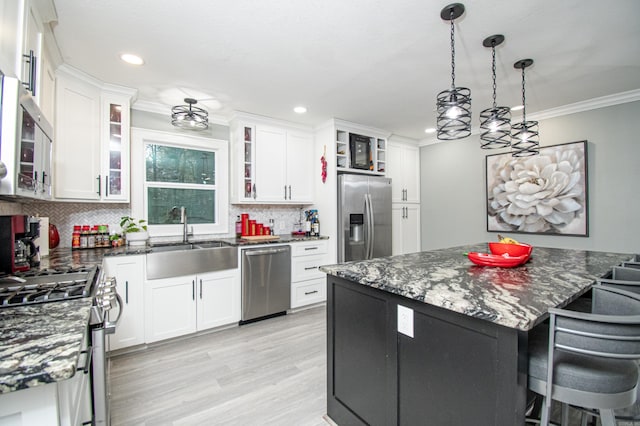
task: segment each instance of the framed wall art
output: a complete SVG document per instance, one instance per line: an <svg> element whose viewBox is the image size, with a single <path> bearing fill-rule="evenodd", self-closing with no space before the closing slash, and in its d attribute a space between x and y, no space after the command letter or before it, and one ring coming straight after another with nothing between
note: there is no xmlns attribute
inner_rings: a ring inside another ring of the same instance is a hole
<svg viewBox="0 0 640 426"><path fill-rule="evenodd" d="M510 153L486 155L487 223L487 231L570 236L588 236L587 140L550 146L541 147L539 155L527 157L512 157Z"/></svg>

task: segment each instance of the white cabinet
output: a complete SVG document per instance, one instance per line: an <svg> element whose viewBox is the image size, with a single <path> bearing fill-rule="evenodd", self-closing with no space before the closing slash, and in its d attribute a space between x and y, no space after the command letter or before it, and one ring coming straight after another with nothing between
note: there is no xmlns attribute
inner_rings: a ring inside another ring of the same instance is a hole
<svg viewBox="0 0 640 426"><path fill-rule="evenodd" d="M56 142L54 146L55 198L62 201L129 202L129 188L130 103L135 91L100 82L64 64L56 72Z"/></svg>
<svg viewBox="0 0 640 426"><path fill-rule="evenodd" d="M261 122L239 121L232 122L231 130L233 163L232 201L236 203L312 204L313 200L313 138L311 132L286 126Z"/></svg>
<svg viewBox="0 0 640 426"><path fill-rule="evenodd" d="M144 281L145 255L132 255L130 256L109 256L104 258L103 265L106 276L115 277L117 284L116 290L123 300L122 314L114 334L108 335L109 343L109 350L115 350L144 343ZM113 316L119 313L111 310L109 314L111 322L115 320Z"/></svg>
<svg viewBox="0 0 640 426"><path fill-rule="evenodd" d="M420 251L421 244L420 225L420 205L407 203L392 203L392 228L393 232L392 239L392 255L398 255Z"/></svg>
<svg viewBox="0 0 640 426"><path fill-rule="evenodd" d="M420 203L420 153L418 147L389 141L387 152L387 177L392 178L392 202L399 202Z"/></svg>
<svg viewBox="0 0 640 426"><path fill-rule="evenodd" d="M238 269L194 275L146 281L145 296L145 341L149 343L161 340L180 336L214 327L233 323L240 320L240 278Z"/></svg>
<svg viewBox="0 0 640 426"><path fill-rule="evenodd" d="M291 308L296 308L315 303L326 301L326 275L318 269L320 266L328 263L327 252L328 254L328 243L325 239L316 241L300 242L291 245Z"/></svg>

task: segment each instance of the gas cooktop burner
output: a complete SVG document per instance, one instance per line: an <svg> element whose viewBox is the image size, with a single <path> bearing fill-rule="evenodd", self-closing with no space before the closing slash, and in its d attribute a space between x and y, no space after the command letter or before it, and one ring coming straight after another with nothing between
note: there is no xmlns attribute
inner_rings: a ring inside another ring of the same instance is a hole
<svg viewBox="0 0 640 426"><path fill-rule="evenodd" d="M0 277L0 307L7 307L66 300L91 296L94 282L96 277L97 266L89 268L69 268L52 270L30 271L10 276Z"/></svg>

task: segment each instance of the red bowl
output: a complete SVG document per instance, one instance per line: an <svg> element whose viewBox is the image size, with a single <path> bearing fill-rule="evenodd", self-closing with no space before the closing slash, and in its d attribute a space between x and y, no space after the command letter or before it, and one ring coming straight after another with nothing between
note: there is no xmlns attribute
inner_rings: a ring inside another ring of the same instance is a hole
<svg viewBox="0 0 640 426"><path fill-rule="evenodd" d="M513 244L494 242L489 242L489 249L491 254L500 255L507 253L510 256L515 257L525 255L530 256L533 247L530 245L521 243L517 244Z"/></svg>
<svg viewBox="0 0 640 426"><path fill-rule="evenodd" d="M473 252L469 252L467 255L470 260L477 265L484 266L500 267L509 268L519 266L527 262L529 259L529 255L524 255L513 257L507 254L501 255Z"/></svg>

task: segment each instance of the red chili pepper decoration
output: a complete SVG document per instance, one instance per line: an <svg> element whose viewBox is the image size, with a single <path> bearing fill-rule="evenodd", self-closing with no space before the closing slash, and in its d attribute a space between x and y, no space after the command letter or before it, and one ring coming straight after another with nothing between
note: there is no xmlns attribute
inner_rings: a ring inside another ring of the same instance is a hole
<svg viewBox="0 0 640 426"><path fill-rule="evenodd" d="M324 152L322 157L321 158L322 170L321 174L322 182L324 183L326 182L327 174L327 170L326 151L326 144L324 147Z"/></svg>

